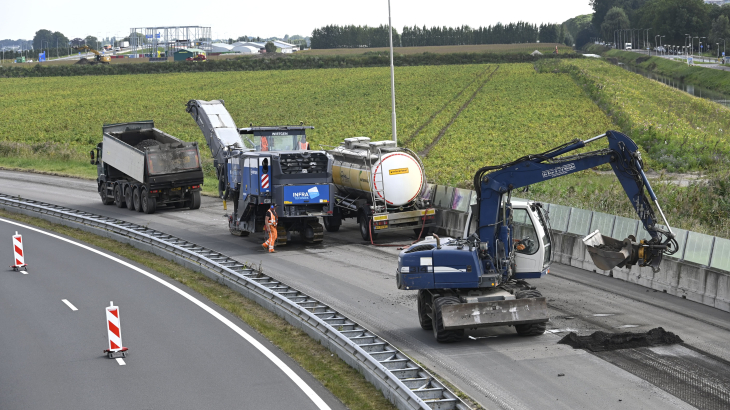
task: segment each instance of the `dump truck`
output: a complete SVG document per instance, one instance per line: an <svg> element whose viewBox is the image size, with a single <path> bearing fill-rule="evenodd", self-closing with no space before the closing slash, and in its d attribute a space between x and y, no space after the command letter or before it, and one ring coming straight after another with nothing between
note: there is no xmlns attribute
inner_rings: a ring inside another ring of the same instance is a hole
<svg viewBox="0 0 730 410"><path fill-rule="evenodd" d="M190 100L186 108L202 131L212 154L219 184L218 190L226 208L228 200L233 202L233 213L228 215L229 230L232 235L244 237L256 232L263 232L266 213L273 204L279 219L277 245L285 245L294 233L298 233L302 240L309 243L320 243L324 238L324 229L318 218L332 215L332 161L325 151L309 151L305 131L315 127L302 125L280 126L269 126L237 128L222 100L205 101L199 100Z"/></svg>
<svg viewBox="0 0 730 410"><path fill-rule="evenodd" d="M381 141L373 142L367 137L345 138L339 146L327 151L333 158L332 172L334 185L337 190L334 196L335 201L332 215L323 218L325 228L329 232L338 231L343 219L350 218L357 218L363 240L372 242L380 232L403 230L413 230L418 238L427 236L435 226L435 209L430 207L428 200L421 198L426 182L423 164L416 153L404 147L397 147L395 141Z"/></svg>
<svg viewBox="0 0 730 410"><path fill-rule="evenodd" d="M598 269L610 270L616 267L646 266L658 271L663 256L674 254L678 249L677 242L646 176L638 147L632 139L618 131L608 131L604 134L584 141L577 139L542 153L524 156L512 162L480 168L473 178L478 200L473 206L471 215L476 218L475 231L462 238L444 240L434 235L400 252L396 274L398 290L418 290L417 302L418 318L421 327L432 332L438 342L455 342L463 339L466 329L494 326L513 326L521 337L544 334L549 319L546 298L528 280L541 278L547 275L552 261L553 242L547 211L537 202L512 200L512 191L529 185L607 164L611 166L648 234L646 239L637 239L632 235L622 240L606 237L596 230L582 240ZM574 153L587 145L604 138L608 141L608 148L589 152ZM664 225L658 223L654 209L661 215Z"/></svg>
<svg viewBox="0 0 730 410"><path fill-rule="evenodd" d="M166 205L182 208L198 209L201 204L201 187L203 183L203 172L201 166L197 142L185 142L154 127L152 120L103 125L103 139L90 154L92 164L97 166L97 176L98 191L104 205L113 205L151 214L160 206Z"/></svg>

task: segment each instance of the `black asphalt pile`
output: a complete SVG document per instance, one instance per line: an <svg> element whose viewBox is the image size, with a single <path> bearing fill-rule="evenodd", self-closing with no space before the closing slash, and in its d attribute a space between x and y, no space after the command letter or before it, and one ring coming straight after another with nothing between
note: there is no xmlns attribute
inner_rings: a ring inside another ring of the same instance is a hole
<svg viewBox="0 0 730 410"><path fill-rule="evenodd" d="M633 348L667 345L683 343L681 338L673 333L665 331L662 327L657 327L645 333L633 333L629 332L621 333L609 333L598 331L586 336L579 336L574 332L572 332L561 339L558 343L569 345L577 349L582 349L594 352L608 351Z"/></svg>
<svg viewBox="0 0 730 410"><path fill-rule="evenodd" d="M85 58L81 58L74 64L81 65L87 65L91 63Z"/></svg>
<svg viewBox="0 0 730 410"><path fill-rule="evenodd" d="M145 139L147 140L143 140L136 145L135 144L135 148L137 148L141 150L143 150L148 147L161 145L159 144L161 143L153 139Z"/></svg>

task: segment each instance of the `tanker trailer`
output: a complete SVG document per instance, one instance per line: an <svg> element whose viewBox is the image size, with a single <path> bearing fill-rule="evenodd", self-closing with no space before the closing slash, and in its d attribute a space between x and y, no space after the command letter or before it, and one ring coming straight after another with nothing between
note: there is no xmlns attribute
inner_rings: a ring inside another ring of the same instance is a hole
<svg viewBox="0 0 730 410"><path fill-rule="evenodd" d="M435 227L435 209L429 207L430 203L420 197L426 183L423 165L416 153L406 148L397 147L395 141L382 141L372 142L366 137L346 138L337 148L327 151L333 158L332 174L336 191L334 195L335 203L332 216L323 217L325 228L330 232L337 232L344 218L357 218L363 240L373 241L380 231L413 230L417 236L425 236Z"/></svg>

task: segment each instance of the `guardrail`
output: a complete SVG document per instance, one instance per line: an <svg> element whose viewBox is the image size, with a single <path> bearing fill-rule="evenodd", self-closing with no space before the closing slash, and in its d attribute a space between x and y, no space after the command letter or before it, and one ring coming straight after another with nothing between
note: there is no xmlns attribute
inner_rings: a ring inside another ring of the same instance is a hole
<svg viewBox="0 0 730 410"><path fill-rule="evenodd" d="M469 410L464 402L429 373L396 348L367 329L325 304L281 282L227 256L185 240L139 225L116 219L46 203L0 194L0 208L37 217L111 238L175 261L235 290L280 316L326 346L351 366L359 371L399 409Z"/></svg>
<svg viewBox="0 0 730 410"><path fill-rule="evenodd" d="M604 235L616 238L624 238L633 234L638 240L651 238L640 220L553 204L544 204L548 210L551 226L560 243L556 244L557 260L562 263L620 278L691 299L730 312L730 240L673 227L680 250L674 255L664 258L661 265L662 273L656 275L647 268L615 269L611 271L601 271L594 266L579 238L598 229ZM437 211L437 224L450 236L462 236L470 205L476 204L476 193L470 190L438 185L429 184L421 197L431 200ZM476 228L472 225L470 233Z"/></svg>

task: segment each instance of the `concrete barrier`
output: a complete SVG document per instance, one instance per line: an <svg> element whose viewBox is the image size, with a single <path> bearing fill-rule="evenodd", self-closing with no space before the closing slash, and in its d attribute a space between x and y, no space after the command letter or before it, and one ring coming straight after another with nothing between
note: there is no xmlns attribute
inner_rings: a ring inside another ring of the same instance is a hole
<svg viewBox="0 0 730 410"><path fill-rule="evenodd" d="M553 249L555 262L602 274L657 290L730 312L730 240L680 229L673 228L680 250L671 257L665 257L660 266L660 271L655 273L649 268L616 268L610 271L599 270L593 263L581 238L597 229L605 235L620 239L633 235L638 239L646 239L650 237L639 220L553 204L546 204L554 239ZM476 192L439 185L429 185L428 189L432 202L437 209L438 233L454 237L463 237L465 225L471 211L470 206L476 204ZM469 233L474 232L476 225L472 217Z"/></svg>

